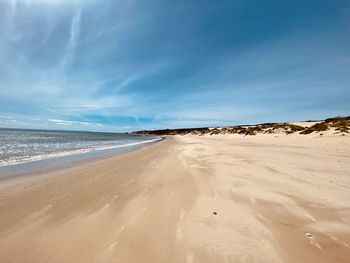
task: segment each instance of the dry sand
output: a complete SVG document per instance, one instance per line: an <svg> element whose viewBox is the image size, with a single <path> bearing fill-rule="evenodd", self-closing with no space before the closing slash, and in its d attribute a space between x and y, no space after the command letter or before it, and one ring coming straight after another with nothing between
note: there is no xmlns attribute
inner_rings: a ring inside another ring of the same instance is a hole
<svg viewBox="0 0 350 263"><path fill-rule="evenodd" d="M173 137L151 146L129 153L37 175L19 177L0 181L0 262L61 262L214 262L350 262L350 136L261 135L248 137L233 135Z"/></svg>

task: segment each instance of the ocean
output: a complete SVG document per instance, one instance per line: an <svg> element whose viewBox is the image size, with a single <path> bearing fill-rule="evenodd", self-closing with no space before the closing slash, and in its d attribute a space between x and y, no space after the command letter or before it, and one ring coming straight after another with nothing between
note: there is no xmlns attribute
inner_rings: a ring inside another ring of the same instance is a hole
<svg viewBox="0 0 350 263"><path fill-rule="evenodd" d="M126 150L161 140L161 137L149 136L140 136L116 133L89 132L77 131L59 131L37 130L11 129L0 128L0 167L11 166L31 162L68 156L79 155L94 152L94 156L104 152L109 152L109 153Z"/></svg>

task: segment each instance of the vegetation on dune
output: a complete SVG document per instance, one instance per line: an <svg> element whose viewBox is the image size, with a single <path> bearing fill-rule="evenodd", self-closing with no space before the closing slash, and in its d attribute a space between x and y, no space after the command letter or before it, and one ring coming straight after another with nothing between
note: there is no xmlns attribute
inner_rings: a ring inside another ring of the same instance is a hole
<svg viewBox="0 0 350 263"><path fill-rule="evenodd" d="M329 128L327 124L323 122L324 123L317 123L308 128L307 128L303 131L299 133L301 134L309 134L315 132L319 132L328 130Z"/></svg>
<svg viewBox="0 0 350 263"><path fill-rule="evenodd" d="M317 123L301 132L300 134L309 134L315 132L319 132L328 130L331 128L335 128L335 130L339 133L349 133L350 127L350 117L334 117L336 118L331 118L327 119L323 122Z"/></svg>
<svg viewBox="0 0 350 263"><path fill-rule="evenodd" d="M336 118L326 119L325 122L330 124L330 126L336 128L334 129L340 133L349 133L350 127L350 116L348 117L343 117L345 118L338 117Z"/></svg>
<svg viewBox="0 0 350 263"><path fill-rule="evenodd" d="M317 123L309 127L305 127L289 123L266 123L254 125L245 125L233 126L210 128L206 127L202 128L191 128L175 129L171 129L148 131L137 131L132 134L145 135L199 135L199 136L207 134L209 135L228 134L238 134L246 136L252 136L260 133L267 134L283 133L288 134L298 133L303 135L310 134L315 132L317 133L333 129L338 133L349 133L350 129L350 116L348 117L339 117L327 119L323 121Z"/></svg>

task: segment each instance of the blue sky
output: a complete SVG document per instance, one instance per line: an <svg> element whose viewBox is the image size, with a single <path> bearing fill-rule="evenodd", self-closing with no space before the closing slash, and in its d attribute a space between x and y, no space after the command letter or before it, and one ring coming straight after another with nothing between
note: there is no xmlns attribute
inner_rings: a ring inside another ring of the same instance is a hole
<svg viewBox="0 0 350 263"><path fill-rule="evenodd" d="M172 1L162 0L103 0L0 0L0 127L117 131L164 128L230 125L248 123L316 119L350 114L350 2L345 0L222 0L218 1L206 0L195 1L187 0Z"/></svg>

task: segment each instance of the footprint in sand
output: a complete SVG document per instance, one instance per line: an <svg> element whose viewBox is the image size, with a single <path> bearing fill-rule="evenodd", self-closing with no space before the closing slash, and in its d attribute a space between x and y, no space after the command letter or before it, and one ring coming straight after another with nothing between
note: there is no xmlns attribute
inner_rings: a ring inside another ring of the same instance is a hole
<svg viewBox="0 0 350 263"><path fill-rule="evenodd" d="M116 242L114 242L110 244L107 248L108 251L112 251L117 245L119 243Z"/></svg>

